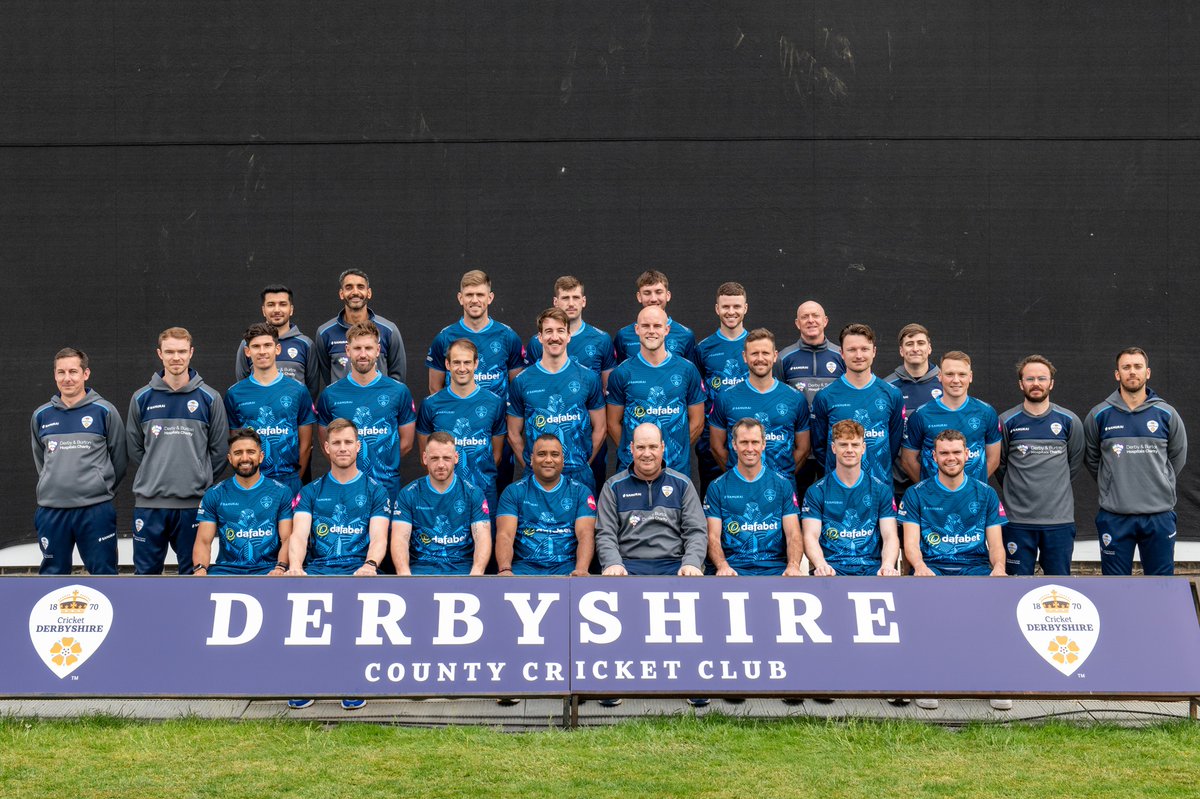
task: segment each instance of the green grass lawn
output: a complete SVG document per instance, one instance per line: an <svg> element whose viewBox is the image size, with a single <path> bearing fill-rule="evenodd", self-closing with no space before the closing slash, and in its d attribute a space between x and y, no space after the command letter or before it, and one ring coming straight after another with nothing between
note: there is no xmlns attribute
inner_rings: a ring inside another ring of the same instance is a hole
<svg viewBox="0 0 1200 799"><path fill-rule="evenodd" d="M0 796L11 799L26 797L255 797L569 797L638 799L642 797L974 797L1196 797L1200 792L1200 726L1185 722L1140 729L1052 724L1032 726L977 726L956 730L912 722L749 721L710 716L636 722L609 728L512 734L477 728L423 730L350 723L329 729L298 722L237 723L188 720L157 724L102 719L60 722L0 720Z"/></svg>

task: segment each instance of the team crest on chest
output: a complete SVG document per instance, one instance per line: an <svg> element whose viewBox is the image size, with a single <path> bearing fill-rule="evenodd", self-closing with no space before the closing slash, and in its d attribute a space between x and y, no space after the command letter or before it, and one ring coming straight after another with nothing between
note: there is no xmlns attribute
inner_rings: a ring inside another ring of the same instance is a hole
<svg viewBox="0 0 1200 799"><path fill-rule="evenodd" d="M194 400L189 400L186 405L187 409L189 413L195 413L199 406L198 401Z"/></svg>
<svg viewBox="0 0 1200 799"><path fill-rule="evenodd" d="M89 416L84 416L81 420L81 424L85 429L90 428L93 423L93 417ZM1150 424L1154 424L1153 422Z"/></svg>
<svg viewBox="0 0 1200 799"><path fill-rule="evenodd" d="M973 515L978 513L980 509L980 503L977 501L972 501L969 505L970 511Z"/></svg>
<svg viewBox="0 0 1200 799"><path fill-rule="evenodd" d="M968 426L972 429L970 430L976 431L980 429L982 421L979 417L973 415L968 418Z"/></svg>
<svg viewBox="0 0 1200 799"><path fill-rule="evenodd" d="M662 488L662 493L664 497L670 497L674 491L674 487L669 485L664 485Z"/></svg>
<svg viewBox="0 0 1200 799"><path fill-rule="evenodd" d="M777 492L773 489L766 489L763 495L764 499L768 502L774 502L777 497Z"/></svg>
<svg viewBox="0 0 1200 799"><path fill-rule="evenodd" d="M294 359L298 356L298 349L294 347L289 347L287 350L287 354L289 358Z"/></svg>
<svg viewBox="0 0 1200 799"><path fill-rule="evenodd" d="M681 386L683 378L681 374L675 374L671 376L671 382L673 386L677 387Z"/></svg>
<svg viewBox="0 0 1200 799"><path fill-rule="evenodd" d="M574 380L569 383L568 388L570 392L574 394L578 394L581 390L581 385L579 381Z"/></svg>
<svg viewBox="0 0 1200 799"><path fill-rule="evenodd" d="M836 371L837 367L834 362L831 361L826 363L825 367L828 373L832 374Z"/></svg>
<svg viewBox="0 0 1200 799"><path fill-rule="evenodd" d="M1157 421L1151 420L1148 421L1146 426L1149 432L1154 433L1159 429L1159 425Z"/></svg>
<svg viewBox="0 0 1200 799"><path fill-rule="evenodd" d="M1061 434L1063 430L1063 425L1058 422L1053 422L1050 426L1052 433L1057 436Z"/></svg>
<svg viewBox="0 0 1200 799"><path fill-rule="evenodd" d="M875 408L879 411L883 411L887 408L887 403L885 399L881 397L877 397L874 403Z"/></svg>

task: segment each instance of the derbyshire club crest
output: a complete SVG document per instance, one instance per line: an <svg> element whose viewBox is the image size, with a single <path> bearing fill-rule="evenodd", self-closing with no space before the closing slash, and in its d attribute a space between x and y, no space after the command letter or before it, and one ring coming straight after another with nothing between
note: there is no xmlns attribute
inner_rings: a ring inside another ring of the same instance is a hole
<svg viewBox="0 0 1200 799"><path fill-rule="evenodd" d="M97 651L106 637L113 621L113 606L106 596L96 589L81 585L71 585L49 592L36 602L29 615L29 632L32 645L45 665L62 680L80 667Z"/></svg>
<svg viewBox="0 0 1200 799"><path fill-rule="evenodd" d="M81 422L82 426L86 429L90 428L94 422L94 418L89 415L82 417Z"/></svg>
<svg viewBox="0 0 1200 799"><path fill-rule="evenodd" d="M293 360L297 358L298 354L298 349L295 347L289 347L286 351L288 357Z"/></svg>
<svg viewBox="0 0 1200 799"><path fill-rule="evenodd" d="M1101 619L1097 609L1091 600L1076 590L1056 585L1048 585L1030 590L1019 600L1016 615L1021 631L1033 650L1049 665L1068 677L1081 667L1095 648L1099 637Z"/></svg>
<svg viewBox="0 0 1200 799"><path fill-rule="evenodd" d="M1147 428L1150 433L1155 433L1159 428L1158 422L1154 420L1149 420L1146 425Z"/></svg>
<svg viewBox="0 0 1200 799"><path fill-rule="evenodd" d="M1051 422L1050 428L1052 433L1057 436L1061 434L1063 430L1063 425L1058 422Z"/></svg>
<svg viewBox="0 0 1200 799"><path fill-rule="evenodd" d="M198 400L189 400L186 405L188 412L194 414L198 410L199 404Z"/></svg>

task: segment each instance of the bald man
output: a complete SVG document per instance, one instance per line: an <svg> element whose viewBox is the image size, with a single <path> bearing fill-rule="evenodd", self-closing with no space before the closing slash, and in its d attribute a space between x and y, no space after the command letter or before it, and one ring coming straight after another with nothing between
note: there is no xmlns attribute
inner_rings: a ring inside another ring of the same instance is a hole
<svg viewBox="0 0 1200 799"><path fill-rule="evenodd" d="M665 466L685 474L690 474L690 446L697 440L704 425L704 397L700 374L693 363L680 355L670 352L665 345L671 323L665 311L658 306L647 306L638 314L639 352L613 369L609 379L607 398L607 432L617 446L620 469L628 469L632 461L632 432L642 422L652 423L662 430Z"/></svg>

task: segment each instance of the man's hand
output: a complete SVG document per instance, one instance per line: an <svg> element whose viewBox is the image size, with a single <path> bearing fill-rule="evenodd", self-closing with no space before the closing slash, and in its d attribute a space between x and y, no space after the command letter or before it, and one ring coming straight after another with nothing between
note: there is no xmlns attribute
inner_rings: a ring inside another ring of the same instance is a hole
<svg viewBox="0 0 1200 799"><path fill-rule="evenodd" d="M615 564L605 568L602 573L605 576L627 576L628 573L622 564Z"/></svg>
<svg viewBox="0 0 1200 799"><path fill-rule="evenodd" d="M785 569L782 575L786 577L795 577L804 576L804 574L799 563L789 563Z"/></svg>
<svg viewBox="0 0 1200 799"><path fill-rule="evenodd" d="M726 562L726 564L716 569L716 576L725 577L733 576L736 577L739 573Z"/></svg>
<svg viewBox="0 0 1200 799"><path fill-rule="evenodd" d="M821 577L834 576L836 575L835 570L826 562L815 567L812 572L813 576Z"/></svg>
<svg viewBox="0 0 1200 799"><path fill-rule="evenodd" d="M354 572L354 576L376 576L378 573L378 568L371 564L365 563ZM302 570L300 573L303 574Z"/></svg>
<svg viewBox="0 0 1200 799"><path fill-rule="evenodd" d="M998 577L1004 577L1008 576L1006 570L1005 566L1001 565L993 568L989 576Z"/></svg>
<svg viewBox="0 0 1200 799"><path fill-rule="evenodd" d="M923 577L931 577L936 576L933 571L928 568L923 562L920 565L914 566L914 576Z"/></svg>
<svg viewBox="0 0 1200 799"><path fill-rule="evenodd" d="M702 571L697 567L689 565L682 565L676 574L679 576L692 577L699 576L703 576Z"/></svg>
<svg viewBox="0 0 1200 799"><path fill-rule="evenodd" d="M301 566L295 566L288 569L286 576L306 576L306 572Z"/></svg>
<svg viewBox="0 0 1200 799"><path fill-rule="evenodd" d="M877 575L880 576L899 576L900 574L899 570L891 566L883 566L878 570Z"/></svg>

